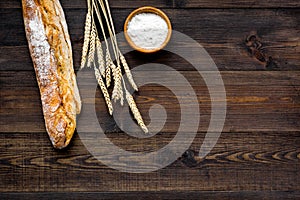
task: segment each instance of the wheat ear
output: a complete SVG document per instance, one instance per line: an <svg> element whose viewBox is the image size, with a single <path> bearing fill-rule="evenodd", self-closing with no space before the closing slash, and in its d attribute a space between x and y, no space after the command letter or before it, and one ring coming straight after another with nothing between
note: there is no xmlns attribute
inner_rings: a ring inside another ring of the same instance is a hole
<svg viewBox="0 0 300 200"><path fill-rule="evenodd" d="M97 33L95 24L96 23L92 22L92 28L90 36L90 46L89 50L87 63L87 67L90 68L91 68L93 64L94 65L95 56L96 40Z"/></svg>
<svg viewBox="0 0 300 200"><path fill-rule="evenodd" d="M116 102L118 100L120 100L120 103L123 107L124 102L123 91L122 84L121 79L122 81L122 74L120 66L116 67L113 63L112 65L112 67L114 82L114 86L112 94L112 99Z"/></svg>
<svg viewBox="0 0 300 200"><path fill-rule="evenodd" d="M132 112L134 116L134 117L139 125L145 133L148 133L148 130L145 124L144 123L141 115L134 100L134 99L130 93L126 90L126 99Z"/></svg>
<svg viewBox="0 0 300 200"><path fill-rule="evenodd" d="M122 71L120 66L118 66L117 69L117 77L118 77L117 79L118 85L117 89L120 100L120 103L122 107L124 104L124 94L122 86Z"/></svg>
<svg viewBox="0 0 300 200"><path fill-rule="evenodd" d="M117 90L116 91L118 83L117 82L117 75L118 77L117 73L117 69L113 62L111 60L110 63L112 65L110 65L112 72L114 83L114 87L112 93L112 99L116 102L119 98L119 96Z"/></svg>
<svg viewBox="0 0 300 200"><path fill-rule="evenodd" d="M104 77L105 77L105 61L103 56L103 52L101 42L97 34L96 39L96 47L97 55L98 67L100 71L101 76Z"/></svg>
<svg viewBox="0 0 300 200"><path fill-rule="evenodd" d="M145 125L141 115L138 109L133 97L126 88L126 85L122 75L122 70L121 65L122 65L128 80L133 89L137 91L138 89L133 79L132 75L125 58L122 54L117 44L116 36L108 2L108 0L105 0L106 7L104 4L104 0L87 0L88 6L88 12L86 16L83 50L82 49L81 69L85 66L88 60L87 67L94 67L95 76L105 99L110 115L113 115L113 108L110 96L108 90L111 84L113 75L114 87L112 93L112 100L120 100L122 106L124 102L124 96L134 117L138 124L145 133L148 133L148 129ZM112 49L116 58L117 68L112 59L109 51L109 47L101 15L99 9L98 4L100 4L112 43ZM105 56L101 46L101 42L98 35L93 15L95 11L106 45L106 52ZM98 69L96 66L96 57L97 59Z"/></svg>
<svg viewBox="0 0 300 200"><path fill-rule="evenodd" d="M83 69L85 65L90 41L91 24L92 16L91 18L91 14L89 11L86 15L85 26L84 37L84 41L82 49L82 51L81 64L80 69Z"/></svg>
<svg viewBox="0 0 300 200"><path fill-rule="evenodd" d="M105 101L109 111L109 114L112 115L113 113L113 107L111 102L110 97L104 82L99 71L96 67L95 68L94 66L95 76L97 80L104 97Z"/></svg>
<svg viewBox="0 0 300 200"><path fill-rule="evenodd" d="M106 84L107 88L110 87L111 79L111 64L112 62L109 54L109 50L107 48L106 53L106 69L105 74Z"/></svg>
<svg viewBox="0 0 300 200"><path fill-rule="evenodd" d="M130 84L135 91L138 91L138 88L134 81L130 70L128 66L127 62L125 58L121 53L122 52L118 52L120 53L120 58L122 65L123 65L126 76Z"/></svg>

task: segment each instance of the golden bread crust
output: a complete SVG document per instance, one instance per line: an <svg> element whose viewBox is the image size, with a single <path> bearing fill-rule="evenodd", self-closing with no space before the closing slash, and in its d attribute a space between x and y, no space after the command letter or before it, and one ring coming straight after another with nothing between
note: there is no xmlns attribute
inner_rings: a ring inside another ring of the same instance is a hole
<svg viewBox="0 0 300 200"><path fill-rule="evenodd" d="M81 103L75 75L73 67L72 50L70 39L65 18L59 0L22 0L24 21L25 25L26 35L40 91L45 123L48 134L52 143L55 148L63 148L68 145L72 137L76 127L76 114L80 113Z"/></svg>

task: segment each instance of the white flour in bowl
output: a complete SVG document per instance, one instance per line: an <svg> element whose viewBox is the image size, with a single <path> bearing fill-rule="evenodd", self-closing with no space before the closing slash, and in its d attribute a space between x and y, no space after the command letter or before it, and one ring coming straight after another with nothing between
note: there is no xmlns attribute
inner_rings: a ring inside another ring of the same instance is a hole
<svg viewBox="0 0 300 200"><path fill-rule="evenodd" d="M163 18L156 14L152 13L141 13L136 15L129 21L128 25L127 32L130 38L135 45L141 48L148 50L156 49L162 46L162 45L166 39L168 34L168 26L166 22Z"/></svg>

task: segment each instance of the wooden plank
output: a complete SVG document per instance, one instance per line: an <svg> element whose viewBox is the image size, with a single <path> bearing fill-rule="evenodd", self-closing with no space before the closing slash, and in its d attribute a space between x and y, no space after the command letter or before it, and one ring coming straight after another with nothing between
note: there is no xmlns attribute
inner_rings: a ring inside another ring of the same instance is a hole
<svg viewBox="0 0 300 200"><path fill-rule="evenodd" d="M165 9L166 13L170 16L174 29L188 35L199 43L206 49L213 59L220 70L300 70L300 61L299 30L299 9L264 10L256 9L247 10L241 9L229 9L225 10L215 9L202 9L201 12L196 9L189 10L171 9ZM1 66L0 70L32 70L32 63L31 63L24 31L21 9L1 9L0 12L3 20L0 25L0 53L1 57L0 62ZM149 62L156 62L168 65L178 70L193 70L193 66L177 55L163 51L153 55L144 55L134 52L127 54L130 66L134 66ZM83 28L85 11L82 9L67 9L66 14L73 45L74 53L74 60L75 68L78 69L81 53L83 33ZM114 9L113 11L117 32L121 32L126 16L130 13L131 9ZM255 35L263 47L259 52L259 55L252 49L246 45L246 38L251 35ZM121 48L126 52L131 50L125 41L120 41ZM189 44L181 45L182 51L194 51ZM175 44L177 38L173 38L170 45ZM259 61L260 55L262 55L264 62ZM194 61L199 58L195 56Z"/></svg>
<svg viewBox="0 0 300 200"><path fill-rule="evenodd" d="M295 199L300 199L300 136L300 64L299 27L300 1L269 0L265 1L247 0L211 0L174 0L170 1L150 0L146 4L162 8L170 18L174 29L189 36L205 47L220 69L225 84L227 95L227 115L224 129L215 147L204 160L199 159L198 153L206 133L211 113L211 104L208 91L203 80L190 63L177 55L164 51L151 55L144 55L133 51L125 55L132 68L147 63L162 63L175 69L189 81L197 95L199 103L201 121L196 137L188 150L171 165L155 172L143 174L132 174L122 173L110 168L94 158L76 132L68 149L60 151L53 149L45 130L38 90L25 36L20 1L0 1L0 175L0 199L122 199L126 198L155 199ZM147 124L150 120L148 114L150 107L156 104L163 105L168 113L167 122L161 131L153 137L142 139L129 136L118 128L116 122L108 115L100 90L95 93L96 106L92 107L95 98L83 98L85 111L90 112L96 110L99 123L112 143L128 151L137 152L148 152L158 150L170 142L176 134L180 120L180 110L176 96L167 88L155 85L142 86L135 98ZM84 17L86 10L86 1L61 0L66 14L74 51L75 69L78 69L82 46ZM121 32L125 18L133 9L145 5L144 1L112 0L111 4L117 31ZM263 44L261 49L255 49L245 41L250 36L255 37L255 42ZM83 130L90 131L99 124L85 122ZM191 52L195 51L190 44L182 44L182 51ZM179 82L172 85L179 91L185 91L186 87ZM149 71L142 71L136 78L141 79L150 75ZM92 89L83 85L80 89L83 96ZM124 52L130 50L125 41L119 41ZM188 94L183 96L191 105L195 103ZM84 79L93 80L93 74L84 76ZM159 122L160 118L152 118L153 122ZM191 58L196 63L198 56ZM191 130L187 129L185 134L190 134ZM209 70L201 73L211 74ZM111 158L110 163L117 162ZM170 45L177 39L173 38ZM89 141L95 140L90 137Z"/></svg>
<svg viewBox="0 0 300 200"><path fill-rule="evenodd" d="M38 133L16 134L4 133L0 134L0 147L1 151L0 160L0 191L5 192L75 192L110 192L159 191L245 191L299 191L300 155L299 146L300 138L298 132L250 132L246 134L236 133L223 133L211 153L203 160L193 166L186 165L186 158L180 158L169 166L155 172L140 174L134 174L122 173L105 166L91 155L76 134L69 148L61 151L54 151L46 134ZM136 151L147 151L155 146L160 147L173 138L173 134L164 134L137 142L136 138L121 134L107 134L113 143L127 150ZM189 151L198 151L205 134L198 134Z"/></svg>
<svg viewBox="0 0 300 200"><path fill-rule="evenodd" d="M160 8L289 8L300 7L300 3L297 1L289 0L283 1L285 0L269 0L265 1L245 0L236 0L238 1L225 0L221 1L221 0L171 0L164 1L160 0L148 0L147 2L134 0L114 0L109 2L112 8L137 8L143 6L152 6ZM86 1L61 0L61 5L62 3L63 8L86 8ZM7 2L0 2L0 8L20 8L21 6L20 1L15 0L11 0Z"/></svg>
<svg viewBox="0 0 300 200"><path fill-rule="evenodd" d="M300 193L297 191L251 191L229 192L213 191L215 192L199 192L193 191L191 192L109 192L89 192L55 193L51 193L47 192L41 193L4 193L0 194L0 199L21 199L25 200L38 199L42 200L47 199L81 200L85 200L112 199L119 200L130 199L145 200L158 199L156 200L167 199L186 199L187 197L192 200L202 198L200 199L230 200L251 199L256 200L267 199L280 200L284 199L288 200L292 200L300 198Z"/></svg>
<svg viewBox="0 0 300 200"><path fill-rule="evenodd" d="M299 131L300 101L299 93L300 89L300 76L299 72L259 72L221 72L226 89L227 97L227 115L225 123L224 131L240 132L255 131ZM1 121L0 128L1 132L44 132L44 125L38 88L35 78L34 72L27 71L19 72L9 71L11 72L2 72L0 77L1 87L1 104L0 115ZM180 106L177 99L184 98L191 106L198 102L192 101L192 96L175 96L169 89L155 85L148 85L141 88L136 100L141 112L147 124L150 120L148 113L151 106L157 104L163 105L168 114L168 118L162 132L176 132L181 121ZM89 113L96 111L99 120L95 123L88 121L84 121L83 129L89 132L95 129L99 122L107 132L120 131L116 126L114 119L107 114L107 110L101 93L98 89L94 99L85 95L94 89L84 86L80 87L81 95L83 96L84 110ZM185 76L192 86L197 96L199 103L201 122L198 131L206 131L210 121L211 107L210 97L206 86L198 72L184 71L181 74ZM186 87L180 84L180 82L174 82L172 86L177 91L185 91ZM83 77L88 81L94 82L93 72L87 71ZM144 76L149 76L149 72L145 71L137 74L136 79L141 80ZM202 72L208 76L212 75L212 72ZM160 116L151 120L161 120ZM158 122L156 129L161 125ZM192 131L187 127L187 131Z"/></svg>

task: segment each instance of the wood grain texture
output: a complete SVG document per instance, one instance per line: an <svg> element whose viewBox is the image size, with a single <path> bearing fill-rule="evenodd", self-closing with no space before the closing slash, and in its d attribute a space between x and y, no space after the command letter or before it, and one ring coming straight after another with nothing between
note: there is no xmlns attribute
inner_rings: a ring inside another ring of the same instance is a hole
<svg viewBox="0 0 300 200"><path fill-rule="evenodd" d="M268 0L264 1L248 0L239 0L235 1L227 0L171 0L148 0L147 2L143 1L133 0L125 0L121 1L115 0L111 0L110 4L112 8L137 8L143 6L154 6L160 8L291 8L300 7L300 2L293 0ZM72 0L62 0L61 3L64 8L86 8L86 1L81 0L76 1ZM21 6L20 1L16 0L11 0L7 2L0 2L0 8L20 8Z"/></svg>
<svg viewBox="0 0 300 200"><path fill-rule="evenodd" d="M164 10L171 19L174 30L184 33L202 45L208 52L213 59L220 70L300 70L300 57L296 55L300 55L299 34L299 9L266 10L254 9L249 10L239 9L228 9L224 10L214 9L191 10L166 9ZM1 70L32 70L32 66L29 55L25 35L23 28L22 16L19 9L2 9L0 12L3 17L3 23L0 24L2 31L0 37ZM84 24L85 10L81 9L70 9L65 11L70 31L74 51L74 65L77 70L80 64L80 58L82 46L83 32L82 24ZM186 64L182 65L185 60L175 55L164 51L149 57L132 51L128 56L130 66L138 65L147 62L157 62L169 65L178 70L192 70L191 66ZM255 57L246 44L246 38L252 35L257 35L262 45L261 51L266 59L272 58L272 63L262 62ZM132 11L128 9L114 9L113 14L115 21L117 32L123 31L123 24L127 16ZM132 50L124 40L120 40L120 45L124 53ZM189 43L181 46L182 51L192 50ZM171 41L171 46L176 40L176 36ZM182 26L187 21L191 22Z"/></svg>
<svg viewBox="0 0 300 200"><path fill-rule="evenodd" d="M299 120L300 114L300 72L223 72L222 75L226 88L228 108L224 131L244 132L251 131L300 131L300 125ZM35 80L35 76L33 72L14 72L10 71L1 73L0 81L3 82L1 104L2 108L0 113L0 117L2 122L0 129L3 132L40 132L44 130L44 126L39 97L38 89ZM206 85L198 72L190 72L184 71L180 73L184 75L194 89L198 98L198 102L193 102L191 96L176 96L168 89L162 86L154 85L147 85L141 88L136 100L141 112L145 119L146 123L150 121L148 114L149 108L155 104L159 104L165 107L168 117L162 132L176 132L181 119L180 105L177 99L184 98L193 105L199 103L201 123L200 122L199 131L206 131L209 124L211 111L209 94ZM87 71L80 76L84 80L79 83L85 112L93 112L94 109L98 114L98 120L107 132L116 131L116 124L113 118L108 115L106 106L99 88L95 94L96 100L91 102L90 97L85 95L93 89L80 84L85 82L94 83L93 71ZM85 131L92 131L99 124L84 120L83 125ZM187 88L180 83L174 82L172 86L175 91L183 91ZM141 79L149 73L146 71L137 74L136 79ZM202 72L208 76L213 74L213 72ZM187 126L186 131L191 131ZM96 82L93 86L97 87ZM191 98L190 102L187 98Z"/></svg>
<svg viewBox="0 0 300 200"><path fill-rule="evenodd" d="M180 158L168 167L155 172L144 174L132 174L122 173L107 167L93 157L82 144L80 138L76 135L70 148L64 151L54 151L49 142L46 134L40 133L14 134L0 134L1 164L1 171L0 176L2 183L0 187L1 191L10 192L18 191L19 185L22 185L22 192L44 192L91 191L175 191L187 191L216 190L220 191L259 190L267 191L272 190L299 190L299 182L300 152L298 146L300 140L298 132L285 133L277 132L251 132L247 134L233 133L223 133L214 149L205 160L192 167L186 165ZM136 139L121 134L109 134L110 139L117 145L124 147L129 151L148 151L153 148L154 143L158 146L162 145L171 138L173 134L162 134L158 137L154 137L136 145ZM191 150L197 152L203 140L204 134L199 133L191 146Z"/></svg>
<svg viewBox="0 0 300 200"><path fill-rule="evenodd" d="M92 155L80 136L81 132L76 134L68 148L62 151L53 149L45 130L39 93L26 41L21 9L21 2L18 0L0 1L0 171L0 199L200 199L300 199L300 192L300 68L300 23L300 1L269 0L265 1L247 0L234 1L230 0L153 0L147 1L111 0L112 12L117 32L122 32L124 20L133 9L148 4L162 9L170 18L174 29L191 37L206 49L215 62L222 75L227 95L227 114L224 129L216 145L203 161L197 156L206 134L211 114L211 102L208 90L203 79L192 65L178 55L165 51L152 55L143 55L132 50L124 40L119 41L123 51L127 52L126 57L131 68L148 63L159 63L167 65L175 69L188 80L196 94L201 114L201 121L195 138L189 149L170 165L158 171L142 174L123 173L106 166ZM158 103L164 107L168 115L166 122L160 132L152 137L143 139L135 138L121 131L114 119L108 116L104 101L99 88L92 98L83 98L85 112L96 111L98 120L95 124L86 121L83 128L87 136L100 123L110 141L127 151L136 152L150 152L162 148L175 137L180 121L180 109L177 97L166 87L153 84L142 86L135 96L146 123L150 122L149 109ZM66 16L72 41L75 69L79 68L83 36L83 27L86 8L86 0L61 0ZM84 71L81 78L89 83L94 81L94 74ZM79 91L84 96L93 89L82 84ZM181 44L182 51L194 52L190 44ZM181 92L187 88L174 81L171 85ZM149 71L145 70L135 76L139 79L150 76ZM188 94L183 96L191 105L195 103ZM214 72L207 69L203 73L208 76ZM172 37L170 45L176 44L176 38ZM116 157L109 162L116 163L120 158ZM86 137L90 141L94 141L94 137ZM186 130L185 134L190 134L192 130ZM198 56L191 58L197 62ZM160 120L153 117L154 122ZM156 73L169 73L162 71Z"/></svg>
<svg viewBox="0 0 300 200"><path fill-rule="evenodd" d="M130 199L146 200L157 199L170 199L171 196L177 199L197 199L201 198L206 199L211 199L234 200L245 199L250 198L254 200L269 199L279 200L283 199L292 200L300 197L299 192L284 191L280 192L276 191L264 192L242 191L244 192L222 192L218 191L212 192L198 192L193 191L189 192L132 192L128 193L124 192L93 192L57 193L52 193L48 192L42 193L10 193L0 194L3 199L19 199L30 200L34 198L43 200L48 199L84 200L103 199L121 199L119 200Z"/></svg>

